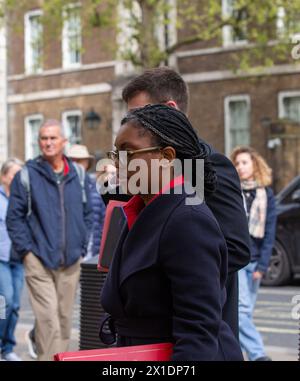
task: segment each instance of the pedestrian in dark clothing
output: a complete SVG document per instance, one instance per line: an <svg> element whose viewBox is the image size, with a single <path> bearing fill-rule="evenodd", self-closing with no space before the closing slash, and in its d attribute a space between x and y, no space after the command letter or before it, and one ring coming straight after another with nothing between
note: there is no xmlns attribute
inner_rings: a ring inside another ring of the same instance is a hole
<svg viewBox="0 0 300 381"><path fill-rule="evenodd" d="M23 163L15 158L7 160L1 167L0 205L0 298L4 300L4 304L0 303L3 309L3 316L0 316L0 348L2 360L11 361L19 361L22 359L12 350L16 344L16 340L14 334L16 326L18 321L21 295L24 281L24 271L22 263L14 253L11 246L11 241L8 235L6 223L6 217L10 194L10 187L13 179L17 172L21 170Z"/></svg>
<svg viewBox="0 0 300 381"><path fill-rule="evenodd" d="M211 196L206 198L206 203L210 208L218 222L225 238L228 249L228 276L226 284L227 298L225 305L223 307L223 317L238 338L238 281L237 272L249 263L250 257L250 241L246 216L244 208L240 183L238 175L230 160L223 155L217 152L211 148L210 159L215 169L218 178L216 191ZM188 90L186 84L180 75L170 68L164 67L146 70L144 73L133 79L125 86L122 93L123 99L127 104L129 110L149 104L158 103L165 104L178 109L187 114L188 106ZM116 199L116 194L111 196Z"/></svg>
<svg viewBox="0 0 300 381"><path fill-rule="evenodd" d="M272 179L271 170L263 158L252 147L237 147L233 152L231 156L233 162L236 167L240 177L244 196L248 219L249 229L251 240L251 260L249 264L239 272L239 319L240 341L242 348L247 354L250 361L269 361L270 359L265 353L262 339L253 322L253 315L258 291L262 276L267 270L275 239L276 221L276 213L275 198L270 187Z"/></svg>
<svg viewBox="0 0 300 381"><path fill-rule="evenodd" d="M185 175L175 175L173 164L175 159L182 161L189 159L195 163L197 158L204 160L204 191L207 197L212 194L216 185L216 177L212 166L208 159L208 147L200 142L193 128L185 115L174 108L163 105L149 105L127 114L117 135L115 143L117 150L109 154L115 159L119 175L125 168L128 184L135 177L138 171L133 169L136 160L141 173L141 179L148 179L144 193L134 195L124 207L128 228L120 239L103 289L101 302L104 308L111 316L110 326L114 325L117 335L117 346L141 345L171 341L174 345L172 360L182 361L189 360L243 360L239 344L230 328L222 318L222 309L226 296L225 285L227 273L227 249L225 240L217 222L207 205L199 200L191 204L184 185ZM128 156L128 167L120 159L120 151L126 151ZM161 172L151 171L156 169L157 161L161 161ZM157 187L159 193L153 194L153 186ZM160 173L159 177L154 177L154 173ZM120 177L121 183L127 180Z"/></svg>
<svg viewBox="0 0 300 381"><path fill-rule="evenodd" d="M11 187L11 194L6 221L9 234L15 251L24 262L26 279L30 299L36 320L35 336L39 360L52 360L55 353L67 351L70 337L73 305L80 272L81 259L86 253L92 225L92 212L90 204L89 190L87 180L82 186L76 169L70 160L63 155L64 146L66 142L60 122L53 120L49 120L42 125L39 132L39 144L42 155L33 160L29 160L24 168L16 176Z"/></svg>
<svg viewBox="0 0 300 381"><path fill-rule="evenodd" d="M94 159L93 155L90 155L86 146L77 144L70 147L67 153L67 156L72 159L73 162L75 162L83 167L86 173L87 179L89 184L91 203L93 214L93 224L92 233L89 245L87 254L85 260L89 259L93 256L98 256L100 249L103 226L106 208L104 203L96 187L96 180L95 175L88 173Z"/></svg>

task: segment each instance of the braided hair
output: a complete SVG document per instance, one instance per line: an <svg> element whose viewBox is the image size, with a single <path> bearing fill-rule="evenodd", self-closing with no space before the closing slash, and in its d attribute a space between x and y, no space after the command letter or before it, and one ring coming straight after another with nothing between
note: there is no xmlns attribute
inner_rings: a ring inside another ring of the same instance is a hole
<svg viewBox="0 0 300 381"><path fill-rule="evenodd" d="M177 158L182 161L185 159L190 159L194 160L199 159L204 159L204 189L205 197L209 197L215 190L216 186L216 174L212 164L209 159L211 151L209 146L202 140L198 136L187 117L184 113L172 107L160 104L148 105L132 110L121 120L121 125L127 123L131 123L135 126L149 132L152 136L154 144L162 147L171 146L175 149ZM192 183L195 184L195 178L193 178Z"/></svg>

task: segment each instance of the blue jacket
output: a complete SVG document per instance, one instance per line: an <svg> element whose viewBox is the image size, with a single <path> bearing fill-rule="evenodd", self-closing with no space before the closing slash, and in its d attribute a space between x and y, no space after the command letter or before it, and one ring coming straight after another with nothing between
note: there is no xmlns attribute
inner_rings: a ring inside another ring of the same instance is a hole
<svg viewBox="0 0 300 381"><path fill-rule="evenodd" d="M91 202L93 213L93 219L92 242L92 253L91 251L92 256L97 256L99 255L102 233L103 227L106 208L101 196L97 191L96 186L96 180L89 174L89 180L90 192Z"/></svg>
<svg viewBox="0 0 300 381"><path fill-rule="evenodd" d="M101 302L104 310L110 314L114 320L117 333L119 346L142 345L170 341L174 343L174 351L172 360L192 360L196 361L215 360L242 360L242 354L238 343L229 327L222 319L222 310L226 297L225 285L227 273L227 246L219 226L206 204L192 206L185 203L187 195L183 194L164 194L156 198L141 211L131 229L124 232L119 239L102 293Z"/></svg>
<svg viewBox="0 0 300 381"><path fill-rule="evenodd" d="M258 261L257 270L265 273L268 267L275 239L276 227L276 219L277 221L276 212L275 198L271 188L267 187L266 189L267 193L267 210L265 230L265 236L261 239L250 236L251 240L251 261Z"/></svg>
<svg viewBox="0 0 300 381"><path fill-rule="evenodd" d="M8 262L10 259L11 245L11 241L8 234L6 224L6 217L8 205L8 198L2 186L0 186L0 261Z"/></svg>
<svg viewBox="0 0 300 381"><path fill-rule="evenodd" d="M92 212L90 201L88 181L85 181L87 199L85 205L82 200L82 190L76 170L68 158L69 171L60 186L57 182L56 177L50 165L41 156L26 163L29 172L32 204L32 214L27 218L28 201L26 191L20 180L20 171L15 177L11 186L11 192L6 222L10 238L18 255L22 258L29 252L33 252L43 263L48 269L56 269L61 266L68 267L75 263L81 256L85 255L92 225Z"/></svg>

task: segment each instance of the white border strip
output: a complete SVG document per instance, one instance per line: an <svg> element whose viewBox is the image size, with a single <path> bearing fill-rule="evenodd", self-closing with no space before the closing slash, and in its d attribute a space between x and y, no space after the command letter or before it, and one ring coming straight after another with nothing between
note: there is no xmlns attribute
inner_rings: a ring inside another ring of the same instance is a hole
<svg viewBox="0 0 300 381"><path fill-rule="evenodd" d="M257 46L255 43L246 43L245 41L242 43L232 43L231 45L220 47L201 48L199 49L188 50L177 52L175 53L177 58L186 58L198 56L209 55L213 54L226 53L242 50L254 48ZM278 44L278 40L272 40L267 43L267 46L274 46Z"/></svg>
<svg viewBox="0 0 300 381"><path fill-rule="evenodd" d="M8 96L7 100L9 104L14 104L30 102L37 101L49 100L53 99L62 98L74 97L98 94L111 92L112 86L108 83L100 83L100 84L81 86L82 87L49 90L45 91L33 92L25 94L17 94Z"/></svg>
<svg viewBox="0 0 300 381"><path fill-rule="evenodd" d="M183 75L184 80L188 83L197 83L215 81L219 81L231 79L235 79L247 77L252 77L268 75L272 75L295 74L300 73L300 64L290 65L280 65L274 66L270 68L264 68L260 70L255 69L238 73L236 73L230 70L218 71L210 71L197 73L187 74Z"/></svg>
<svg viewBox="0 0 300 381"><path fill-rule="evenodd" d="M31 74L21 74L8 76L8 81L15 81L22 80L30 78L37 78L55 75L68 74L70 73L97 69L114 68L116 64L116 61L105 61L107 62L89 64L78 66L80 67L64 68L66 69L61 68L48 70L37 73Z"/></svg>

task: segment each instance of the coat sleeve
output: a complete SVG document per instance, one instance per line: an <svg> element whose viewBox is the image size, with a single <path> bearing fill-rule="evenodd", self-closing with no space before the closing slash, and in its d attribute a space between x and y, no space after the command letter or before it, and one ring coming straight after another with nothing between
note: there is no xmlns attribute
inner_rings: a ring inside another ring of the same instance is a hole
<svg viewBox="0 0 300 381"><path fill-rule="evenodd" d="M269 188L267 189L268 199L267 213L266 220L265 233L262 244L260 250L260 258L258 262L257 269L258 271L265 272L267 270L272 252L273 247L275 239L276 226L276 222L277 218L276 213L275 196L274 198L273 191Z"/></svg>
<svg viewBox="0 0 300 381"><path fill-rule="evenodd" d="M227 252L225 242L219 227L213 217L187 206L184 212L177 216L170 219L162 235L159 256L163 270L170 282L173 302L173 335L175 342L173 357L173 361L188 360L212 360L216 357L218 350L218 337L222 316L222 294L221 277L225 281L227 265Z"/></svg>
<svg viewBox="0 0 300 381"><path fill-rule="evenodd" d="M250 240L247 220L243 203L242 194L238 175L231 161L221 154L213 153L210 157L216 171L218 181L216 192L206 201L218 222L225 238L228 249L228 273L230 274L239 270L248 264L250 259Z"/></svg>
<svg viewBox="0 0 300 381"><path fill-rule="evenodd" d="M27 221L28 202L27 197L26 191L21 183L20 176L20 172L18 172L15 177L11 185L9 202L8 206L7 215L6 219L7 229L15 251L17 255L21 258L25 256L29 252L33 251L32 237Z"/></svg>

